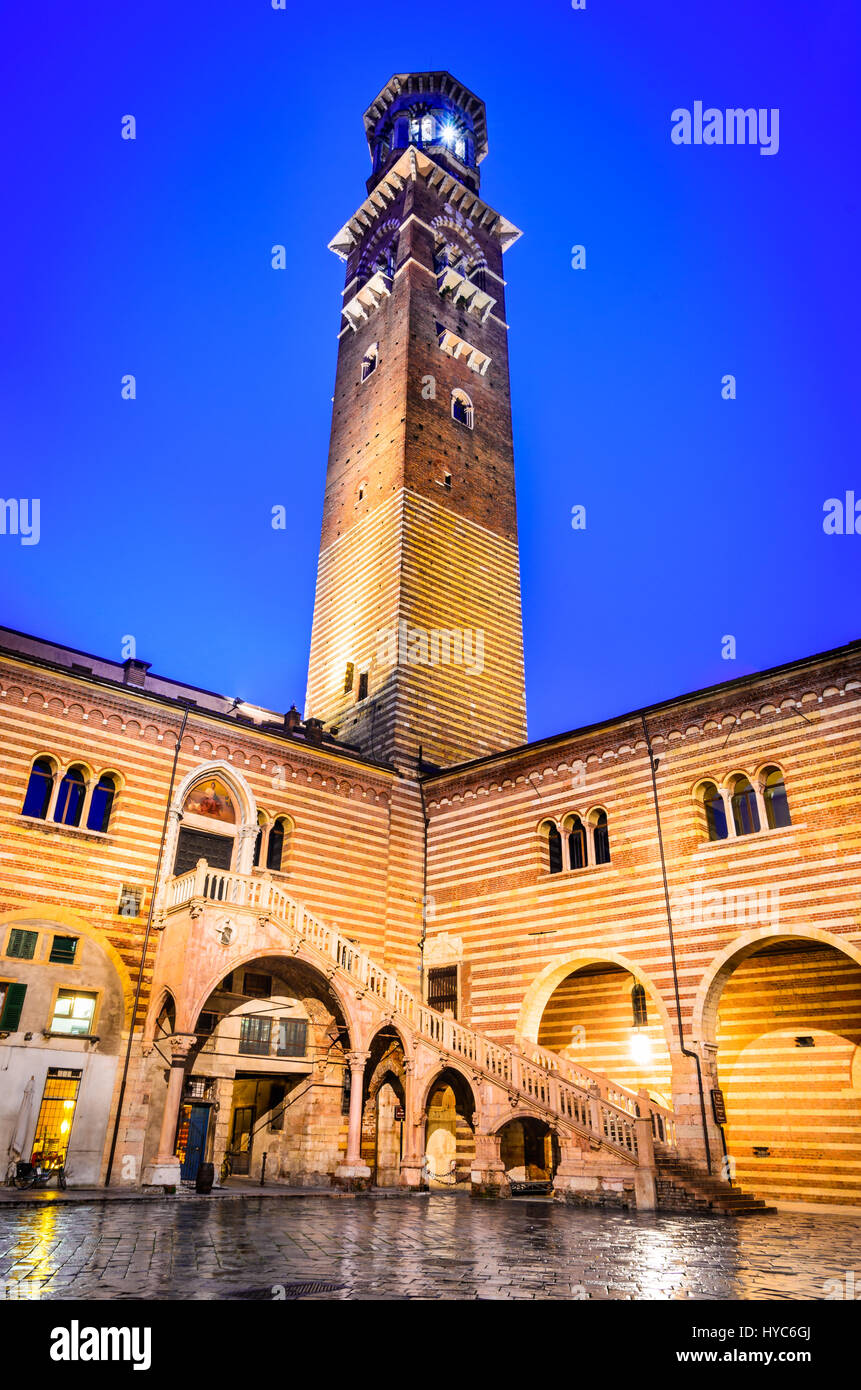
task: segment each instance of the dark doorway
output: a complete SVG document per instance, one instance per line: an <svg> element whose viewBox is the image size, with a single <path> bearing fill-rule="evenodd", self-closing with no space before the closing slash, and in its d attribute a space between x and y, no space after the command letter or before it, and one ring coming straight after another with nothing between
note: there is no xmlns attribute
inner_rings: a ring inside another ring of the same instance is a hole
<svg viewBox="0 0 861 1390"><path fill-rule="evenodd" d="M174 869L175 876L180 876L194 869L199 859L205 859L211 866L226 870L230 870L234 841L232 837L214 834L185 827L180 827Z"/></svg>
<svg viewBox="0 0 861 1390"><path fill-rule="evenodd" d="M232 1173L236 1175L247 1175L250 1169L255 1111L253 1106L238 1107L234 1112L230 1146L228 1151L230 1156Z"/></svg>

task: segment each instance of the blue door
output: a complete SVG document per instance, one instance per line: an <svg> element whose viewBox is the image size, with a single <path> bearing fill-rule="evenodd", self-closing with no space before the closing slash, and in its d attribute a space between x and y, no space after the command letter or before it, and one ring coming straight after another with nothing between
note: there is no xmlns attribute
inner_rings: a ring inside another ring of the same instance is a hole
<svg viewBox="0 0 861 1390"><path fill-rule="evenodd" d="M191 1104L185 1147L181 1168L181 1177L183 1181L195 1181L202 1161L205 1155L210 1109L209 1105L197 1105Z"/></svg>

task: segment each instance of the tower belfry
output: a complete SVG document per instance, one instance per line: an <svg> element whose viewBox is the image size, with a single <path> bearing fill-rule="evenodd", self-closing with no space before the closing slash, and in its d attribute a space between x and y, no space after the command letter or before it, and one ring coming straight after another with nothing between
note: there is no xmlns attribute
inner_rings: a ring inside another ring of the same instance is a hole
<svg viewBox="0 0 861 1390"><path fill-rule="evenodd" d="M306 710L370 755L414 767L420 746L427 762L447 766L524 742L526 727L518 548L502 255L521 233L480 197L479 165L487 151L485 105L446 72L394 75L364 115L373 166L365 200L329 245L346 266L309 671Z"/></svg>

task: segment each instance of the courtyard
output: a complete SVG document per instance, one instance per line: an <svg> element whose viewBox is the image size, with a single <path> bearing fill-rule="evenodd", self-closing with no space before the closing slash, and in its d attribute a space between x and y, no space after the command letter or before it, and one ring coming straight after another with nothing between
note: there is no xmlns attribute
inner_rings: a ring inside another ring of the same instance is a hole
<svg viewBox="0 0 861 1390"><path fill-rule="evenodd" d="M465 1194L337 1198L324 1195L214 1199L191 1196L131 1202L49 1202L0 1208L0 1275L7 1298L106 1300L268 1300L273 1299L428 1300L823 1300L837 1283L851 1295L861 1281L861 1216L786 1214L740 1219L580 1210L547 1200L477 1201Z"/></svg>

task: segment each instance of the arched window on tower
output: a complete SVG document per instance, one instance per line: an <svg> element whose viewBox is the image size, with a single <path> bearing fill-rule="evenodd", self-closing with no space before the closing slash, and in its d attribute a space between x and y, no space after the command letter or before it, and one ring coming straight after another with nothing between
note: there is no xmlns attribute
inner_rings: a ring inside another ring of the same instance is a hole
<svg viewBox="0 0 861 1390"><path fill-rule="evenodd" d="M103 833L107 832L117 788L116 778L111 774L102 774L99 779L93 791L87 818L87 828Z"/></svg>
<svg viewBox="0 0 861 1390"><path fill-rule="evenodd" d="M777 766L770 766L763 770L761 776L768 828L775 829L792 825L783 773Z"/></svg>
<svg viewBox="0 0 861 1390"><path fill-rule="evenodd" d="M265 842L267 835L267 827L268 823L266 814L262 811L258 811L257 818L258 828L255 838L252 862L252 867L259 867Z"/></svg>
<svg viewBox="0 0 861 1390"><path fill-rule="evenodd" d="M645 988L639 983L633 986L631 993L633 1024L634 1028L639 1028L648 1026L647 999Z"/></svg>
<svg viewBox="0 0 861 1390"><path fill-rule="evenodd" d="M378 364L379 357L378 344L375 343L368 349L363 358L361 366L361 381L364 382L375 371Z"/></svg>
<svg viewBox="0 0 861 1390"><path fill-rule="evenodd" d="M49 807L54 785L55 770L50 760L46 758L37 758L32 766L21 814L38 819L45 819Z"/></svg>
<svg viewBox="0 0 861 1390"><path fill-rule="evenodd" d="M79 826L86 793L86 779L82 767L69 767L60 782L53 820L57 823L75 827Z"/></svg>
<svg viewBox="0 0 861 1390"><path fill-rule="evenodd" d="M592 815L594 845L596 866L611 863L608 821L606 810L600 809Z"/></svg>
<svg viewBox="0 0 861 1390"><path fill-rule="evenodd" d="M714 781L706 781L701 784L697 792L697 798L702 808L709 841L718 841L725 840L728 836L728 830L725 806L723 799Z"/></svg>
<svg viewBox="0 0 861 1390"><path fill-rule="evenodd" d="M747 777L739 775L733 783L731 803L736 835L742 836L760 831L760 818L754 789Z"/></svg>
<svg viewBox="0 0 861 1390"><path fill-rule="evenodd" d="M572 870L588 867L588 848L586 828L579 815L574 815L566 819L565 826L567 835L569 866Z"/></svg>
<svg viewBox="0 0 861 1390"><path fill-rule="evenodd" d="M434 138L434 118L430 115L425 115L421 121L421 139L422 143L431 143Z"/></svg>
<svg viewBox="0 0 861 1390"><path fill-rule="evenodd" d="M472 401L465 391L459 388L452 390L451 399L451 414L453 419L471 429L474 424L474 411Z"/></svg>

